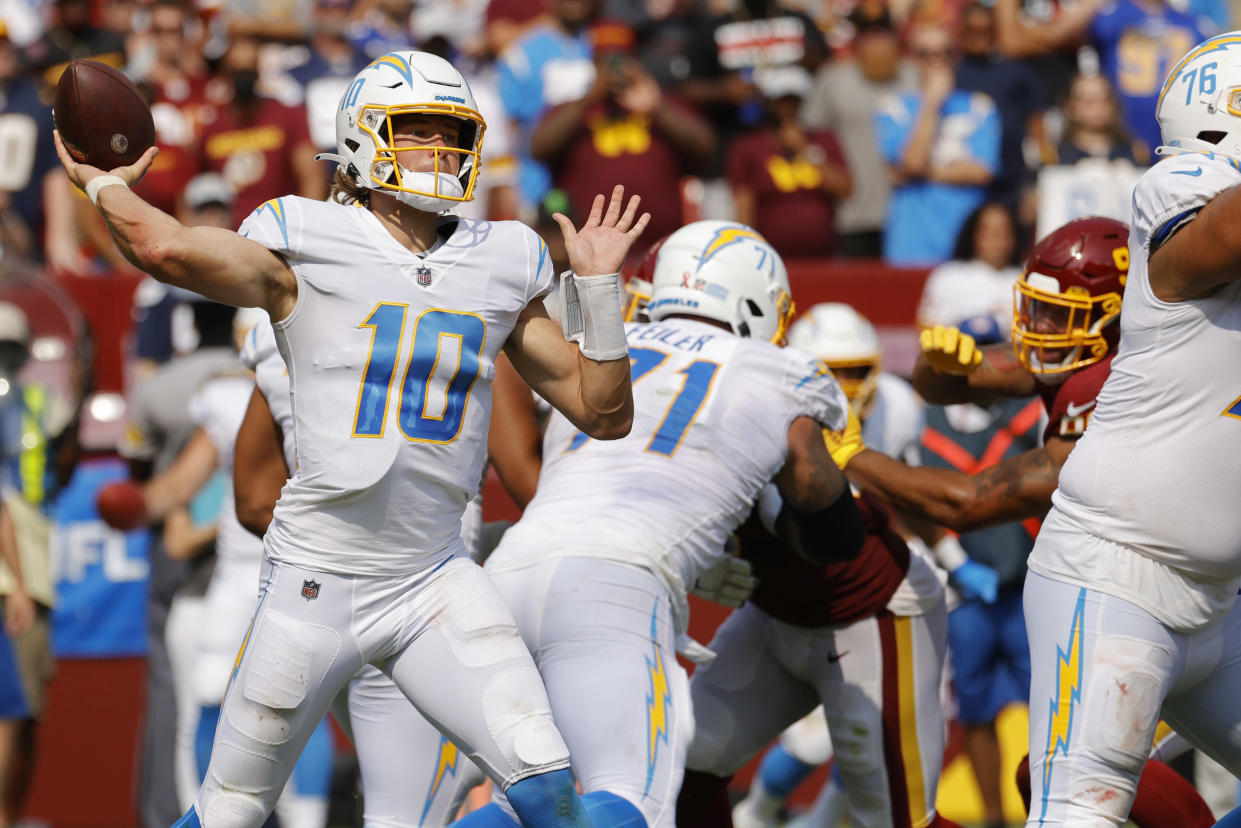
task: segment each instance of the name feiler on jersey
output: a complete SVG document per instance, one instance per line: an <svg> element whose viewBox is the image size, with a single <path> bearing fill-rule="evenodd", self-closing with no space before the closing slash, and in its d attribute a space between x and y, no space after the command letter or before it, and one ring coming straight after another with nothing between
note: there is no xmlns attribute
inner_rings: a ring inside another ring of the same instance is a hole
<svg viewBox="0 0 1241 828"><path fill-rule="evenodd" d="M400 574L437 562L460 548L460 515L482 476L495 358L527 303L551 289L553 273L546 247L534 232L518 222L477 222L459 218L450 238L422 257L401 246L367 209L286 196L261 205L243 224L240 233L283 255L298 278L298 300L289 317L274 324L278 347L290 374L298 468L282 492L266 542L270 557L301 566L355 574Z"/></svg>
<svg viewBox="0 0 1241 828"><path fill-rule="evenodd" d="M647 566L674 582L669 585L677 592L694 583L699 571L719 558L728 535L745 519L760 489L786 462L788 425L804 414L833 429L844 428L847 401L823 364L802 351L737 337L697 321L676 319L627 326L634 385L635 417L630 435L618 441L591 441L554 411L544 436L544 463L534 498L487 566L523 565L564 553L621 560ZM520 560L503 560L504 549L521 549Z"/></svg>

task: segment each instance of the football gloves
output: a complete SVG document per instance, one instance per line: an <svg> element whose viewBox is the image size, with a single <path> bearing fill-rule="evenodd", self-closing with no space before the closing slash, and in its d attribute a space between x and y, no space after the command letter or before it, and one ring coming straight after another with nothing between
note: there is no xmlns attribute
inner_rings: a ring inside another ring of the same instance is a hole
<svg viewBox="0 0 1241 828"><path fill-rule="evenodd" d="M852 458L866 448L862 438L861 423L855 412L850 408L848 414L848 420L844 429L840 431L823 430L824 441L833 460L841 470L845 469Z"/></svg>
<svg viewBox="0 0 1241 828"><path fill-rule="evenodd" d="M920 346L923 354L932 369L939 373L961 375L969 374L981 365L982 355L973 337L961 331L956 327L938 325L923 330L920 335Z"/></svg>

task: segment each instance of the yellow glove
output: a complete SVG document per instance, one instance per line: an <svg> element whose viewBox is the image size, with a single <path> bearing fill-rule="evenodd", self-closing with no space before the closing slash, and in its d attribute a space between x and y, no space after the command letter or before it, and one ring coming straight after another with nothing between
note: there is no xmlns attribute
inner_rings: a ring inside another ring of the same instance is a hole
<svg viewBox="0 0 1241 828"><path fill-rule="evenodd" d="M937 325L923 330L920 335L920 348L933 370L940 373L958 375L968 374L980 366L983 354L978 349L973 337L962 332L957 328Z"/></svg>
<svg viewBox="0 0 1241 828"><path fill-rule="evenodd" d="M844 470L852 458L866 448L862 440L861 423L854 411L850 407L846 427L841 431L822 430L826 446L833 460L840 469Z"/></svg>

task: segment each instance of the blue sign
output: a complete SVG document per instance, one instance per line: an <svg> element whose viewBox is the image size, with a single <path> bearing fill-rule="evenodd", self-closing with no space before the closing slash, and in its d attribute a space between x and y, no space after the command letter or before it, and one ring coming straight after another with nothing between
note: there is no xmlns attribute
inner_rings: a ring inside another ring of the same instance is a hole
<svg viewBox="0 0 1241 828"><path fill-rule="evenodd" d="M146 529L125 533L112 529L100 519L95 504L97 492L108 483L128 478L127 464L117 459L94 459L80 462L68 486L60 492L53 510L52 548L57 582L57 606L52 615L53 648L57 657L111 657L140 656L146 653L147 629L146 595L149 570L149 533Z"/></svg>

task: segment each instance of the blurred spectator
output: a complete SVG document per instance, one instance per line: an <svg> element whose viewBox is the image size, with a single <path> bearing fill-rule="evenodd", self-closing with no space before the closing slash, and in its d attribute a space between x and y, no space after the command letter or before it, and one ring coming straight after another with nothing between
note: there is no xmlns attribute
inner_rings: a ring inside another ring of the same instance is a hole
<svg viewBox="0 0 1241 828"><path fill-rule="evenodd" d="M8 264L14 259L46 260L51 269L84 272L88 265L78 248L73 226L73 191L57 159L49 137L54 126L50 105L52 90L39 81L21 74L17 50L9 40L4 24L0 21L0 124L4 128L6 161L0 169L0 251Z"/></svg>
<svg viewBox="0 0 1241 828"><path fill-rule="evenodd" d="M886 9L881 8L869 14L861 6L849 19L857 32L851 57L824 66L818 73L814 89L802 109L802 117L809 128L832 129L842 145L852 181L852 192L837 209L838 254L851 257L880 258L882 251L882 234L891 187L886 165L880 154L875 131L876 102L886 95L913 88L917 79L913 67L901 59L899 40Z"/></svg>
<svg viewBox="0 0 1241 828"><path fill-rule="evenodd" d="M957 238L951 260L935 268L926 281L917 312L917 324L923 327L956 325L961 318L991 319L1003 333L1010 330L1013 319L1013 286L1020 273L1020 250L1015 219L1009 208L998 202L989 202L974 210L965 221Z"/></svg>
<svg viewBox="0 0 1241 828"><path fill-rule="evenodd" d="M45 690L54 670L49 631L49 613L55 599L51 572L50 523L47 515L58 485L53 450L58 437L65 436L62 422L54 426L48 419L48 393L35 383L19 383L18 376L29 355L30 331L26 316L16 305L0 301L0 462L2 466L3 500L0 504L0 606L3 610L3 632L0 636L0 825L17 825L22 813L34 768L37 724L43 712Z"/></svg>
<svg viewBox="0 0 1241 828"><path fill-rule="evenodd" d="M305 108L288 106L260 95L258 88L258 42L250 38L239 38L232 41L223 57L220 76L210 82L220 102L214 120L204 126L201 142L202 165L206 170L222 173L236 194L234 209L235 226L264 201L290 193L313 199L323 199L327 192L327 181L314 158L315 150L310 138Z"/></svg>
<svg viewBox="0 0 1241 828"><path fill-rule="evenodd" d="M997 42L1001 53L1008 57L1028 59L1043 83L1044 101L1063 101L1070 79L1077 70L1077 49L1085 42L1089 25L1097 12L1108 0L1077 0L1073 3L1060 3L1043 0L995 0Z"/></svg>
<svg viewBox="0 0 1241 828"><path fill-rule="evenodd" d="M882 99L875 119L880 152L888 164L894 183L884 235L884 260L900 267L933 264L948 259L956 237L968 214L981 203L999 165L1000 121L994 104L987 96L955 89L949 33L941 26L923 25L913 29L910 40L919 78L917 92L889 95Z"/></svg>
<svg viewBox="0 0 1241 828"><path fill-rule="evenodd" d="M151 277L145 277L134 294L134 333L135 379L142 379L172 357L176 350L193 350L193 335L187 335L193 326L192 317L177 312L185 307L184 291L174 291ZM232 229L234 194L225 179L219 173L201 173L187 183L178 217L186 226L210 226Z"/></svg>
<svg viewBox="0 0 1241 828"><path fill-rule="evenodd" d="M153 61L140 82L149 92L159 154L135 189L146 201L174 216L179 210L179 201L185 182L195 174L198 165L197 148L202 125L214 117L206 96L207 78L200 53L186 37L192 21L189 9L180 0L157 0L151 5L149 30L154 46Z"/></svg>
<svg viewBox="0 0 1241 828"><path fill-rule="evenodd" d="M200 344L195 352L174 358L133 388L123 440L117 450L130 462L131 476L140 482L166 469L176 458L196 428L189 416L186 402L209 378L242 371L233 340L234 308L209 302L184 291L183 296L199 298L191 303ZM177 721L172 671L165 639L165 627L174 593L191 579L204 586L210 575L209 559L192 562L170 560L159 539L162 532L158 527L152 536L147 614L149 632L144 695L144 712L139 779L139 816L142 826L173 825L182 814L173 772Z"/></svg>
<svg viewBox="0 0 1241 828"><path fill-rule="evenodd" d="M1148 154L1161 144L1160 128L1154 115L1158 97L1164 81L1174 64L1204 37L1193 17L1175 9L1165 0L1118 0L1101 10L1090 24L1090 39L1099 55L1101 72L1111 82L1119 97L1123 117L1131 135L1144 144ZM1169 92L1197 94L1197 90L1187 90L1183 83Z"/></svg>
<svg viewBox="0 0 1241 828"><path fill-rule="evenodd" d="M349 0L316 0L311 27L311 36L306 46L297 49L299 62L287 72L300 88L307 113L310 136L315 147L320 150L336 151L335 116L341 99L356 74L368 64L369 58L346 37L348 22Z"/></svg>
<svg viewBox="0 0 1241 828"><path fill-rule="evenodd" d="M828 48L822 33L809 17L802 12L789 10L778 0L743 0L730 11L711 20L702 27L690 51L690 76L677 89L689 103L701 108L711 122L721 142L721 152L715 163L722 165L722 150L737 132L757 125L763 117L764 107L761 94L754 82L755 69L798 64L812 73L828 58ZM720 165L712 171L718 175Z"/></svg>
<svg viewBox="0 0 1241 828"><path fill-rule="evenodd" d="M637 57L662 88L671 88L687 80L690 72L690 48L700 31L708 22L702 3L695 0L608 0L604 5L604 17L621 20L634 27L637 35Z"/></svg>
<svg viewBox="0 0 1241 828"><path fill-rule="evenodd" d="M532 26L506 49L499 61L499 86L502 103L509 118L516 122L520 195L525 205L536 205L550 186L550 174L546 167L531 158L529 143L533 131L543 113L549 108L584 98L596 80L588 25L597 17L598 0L546 0L550 18Z"/></svg>
<svg viewBox="0 0 1241 828"><path fill-rule="evenodd" d="M1001 124L1000 165L991 187L991 195L1014 207L1018 204L1020 194L1029 177L1023 148L1028 140L1042 150L1046 142L1043 119L1045 104L1039 79L1024 62L1000 56L996 50L994 11L976 0L963 9L960 22L959 45L961 56L956 68L956 82L959 89L987 94L997 107Z"/></svg>
<svg viewBox="0 0 1241 828"><path fill-rule="evenodd" d="M530 137L531 156L549 166L556 187L564 191L576 212L571 216L576 223L585 220L597 193L608 193L618 183L624 183L628 194L639 195L652 218L644 234L648 244L679 228L682 223L680 184L683 177L716 149L709 125L686 106L662 92L655 81L632 56L634 32L621 23L603 23L594 27L595 80L583 98L554 107L542 118ZM639 244L632 255L639 258L644 251Z"/></svg>
<svg viewBox="0 0 1241 828"><path fill-rule="evenodd" d="M799 66L787 66L756 72L757 83L764 96L768 119L761 127L737 137L729 151L726 169L733 196L735 219L758 230L783 257L827 257L835 253L835 204L850 193L851 183L840 146L832 132L806 130L799 121L801 105L813 85L810 75Z"/></svg>
<svg viewBox="0 0 1241 828"><path fill-rule="evenodd" d="M1078 74L1072 81L1064 110L1065 124L1061 140L1057 149L1057 161L1061 164L1074 164L1084 159L1126 160L1135 164L1146 164L1149 160L1146 155L1138 156L1124 126L1115 92L1106 78L1100 75Z"/></svg>
<svg viewBox="0 0 1241 828"><path fill-rule="evenodd" d="M31 67L40 71L48 70L45 80L54 86L64 65L73 59L88 58L102 61L116 67L122 66L125 60L123 36L113 31L93 24L90 0L58 0L51 5L51 23L41 38L27 46L24 59Z"/></svg>
<svg viewBox="0 0 1241 828"><path fill-rule="evenodd" d="M546 0L489 0L484 17L484 35L487 51L494 55L500 55L519 37L530 27L542 21L546 15Z"/></svg>
<svg viewBox="0 0 1241 828"><path fill-rule="evenodd" d="M354 47L370 61L392 51L411 50L417 47L410 24L414 0L373 0L362 19L347 30L348 38Z"/></svg>
<svg viewBox="0 0 1241 828"><path fill-rule="evenodd" d="M226 26L228 36L232 38L251 37L266 41L278 41L295 42L305 38L311 15L312 0L222 0L221 17Z"/></svg>

